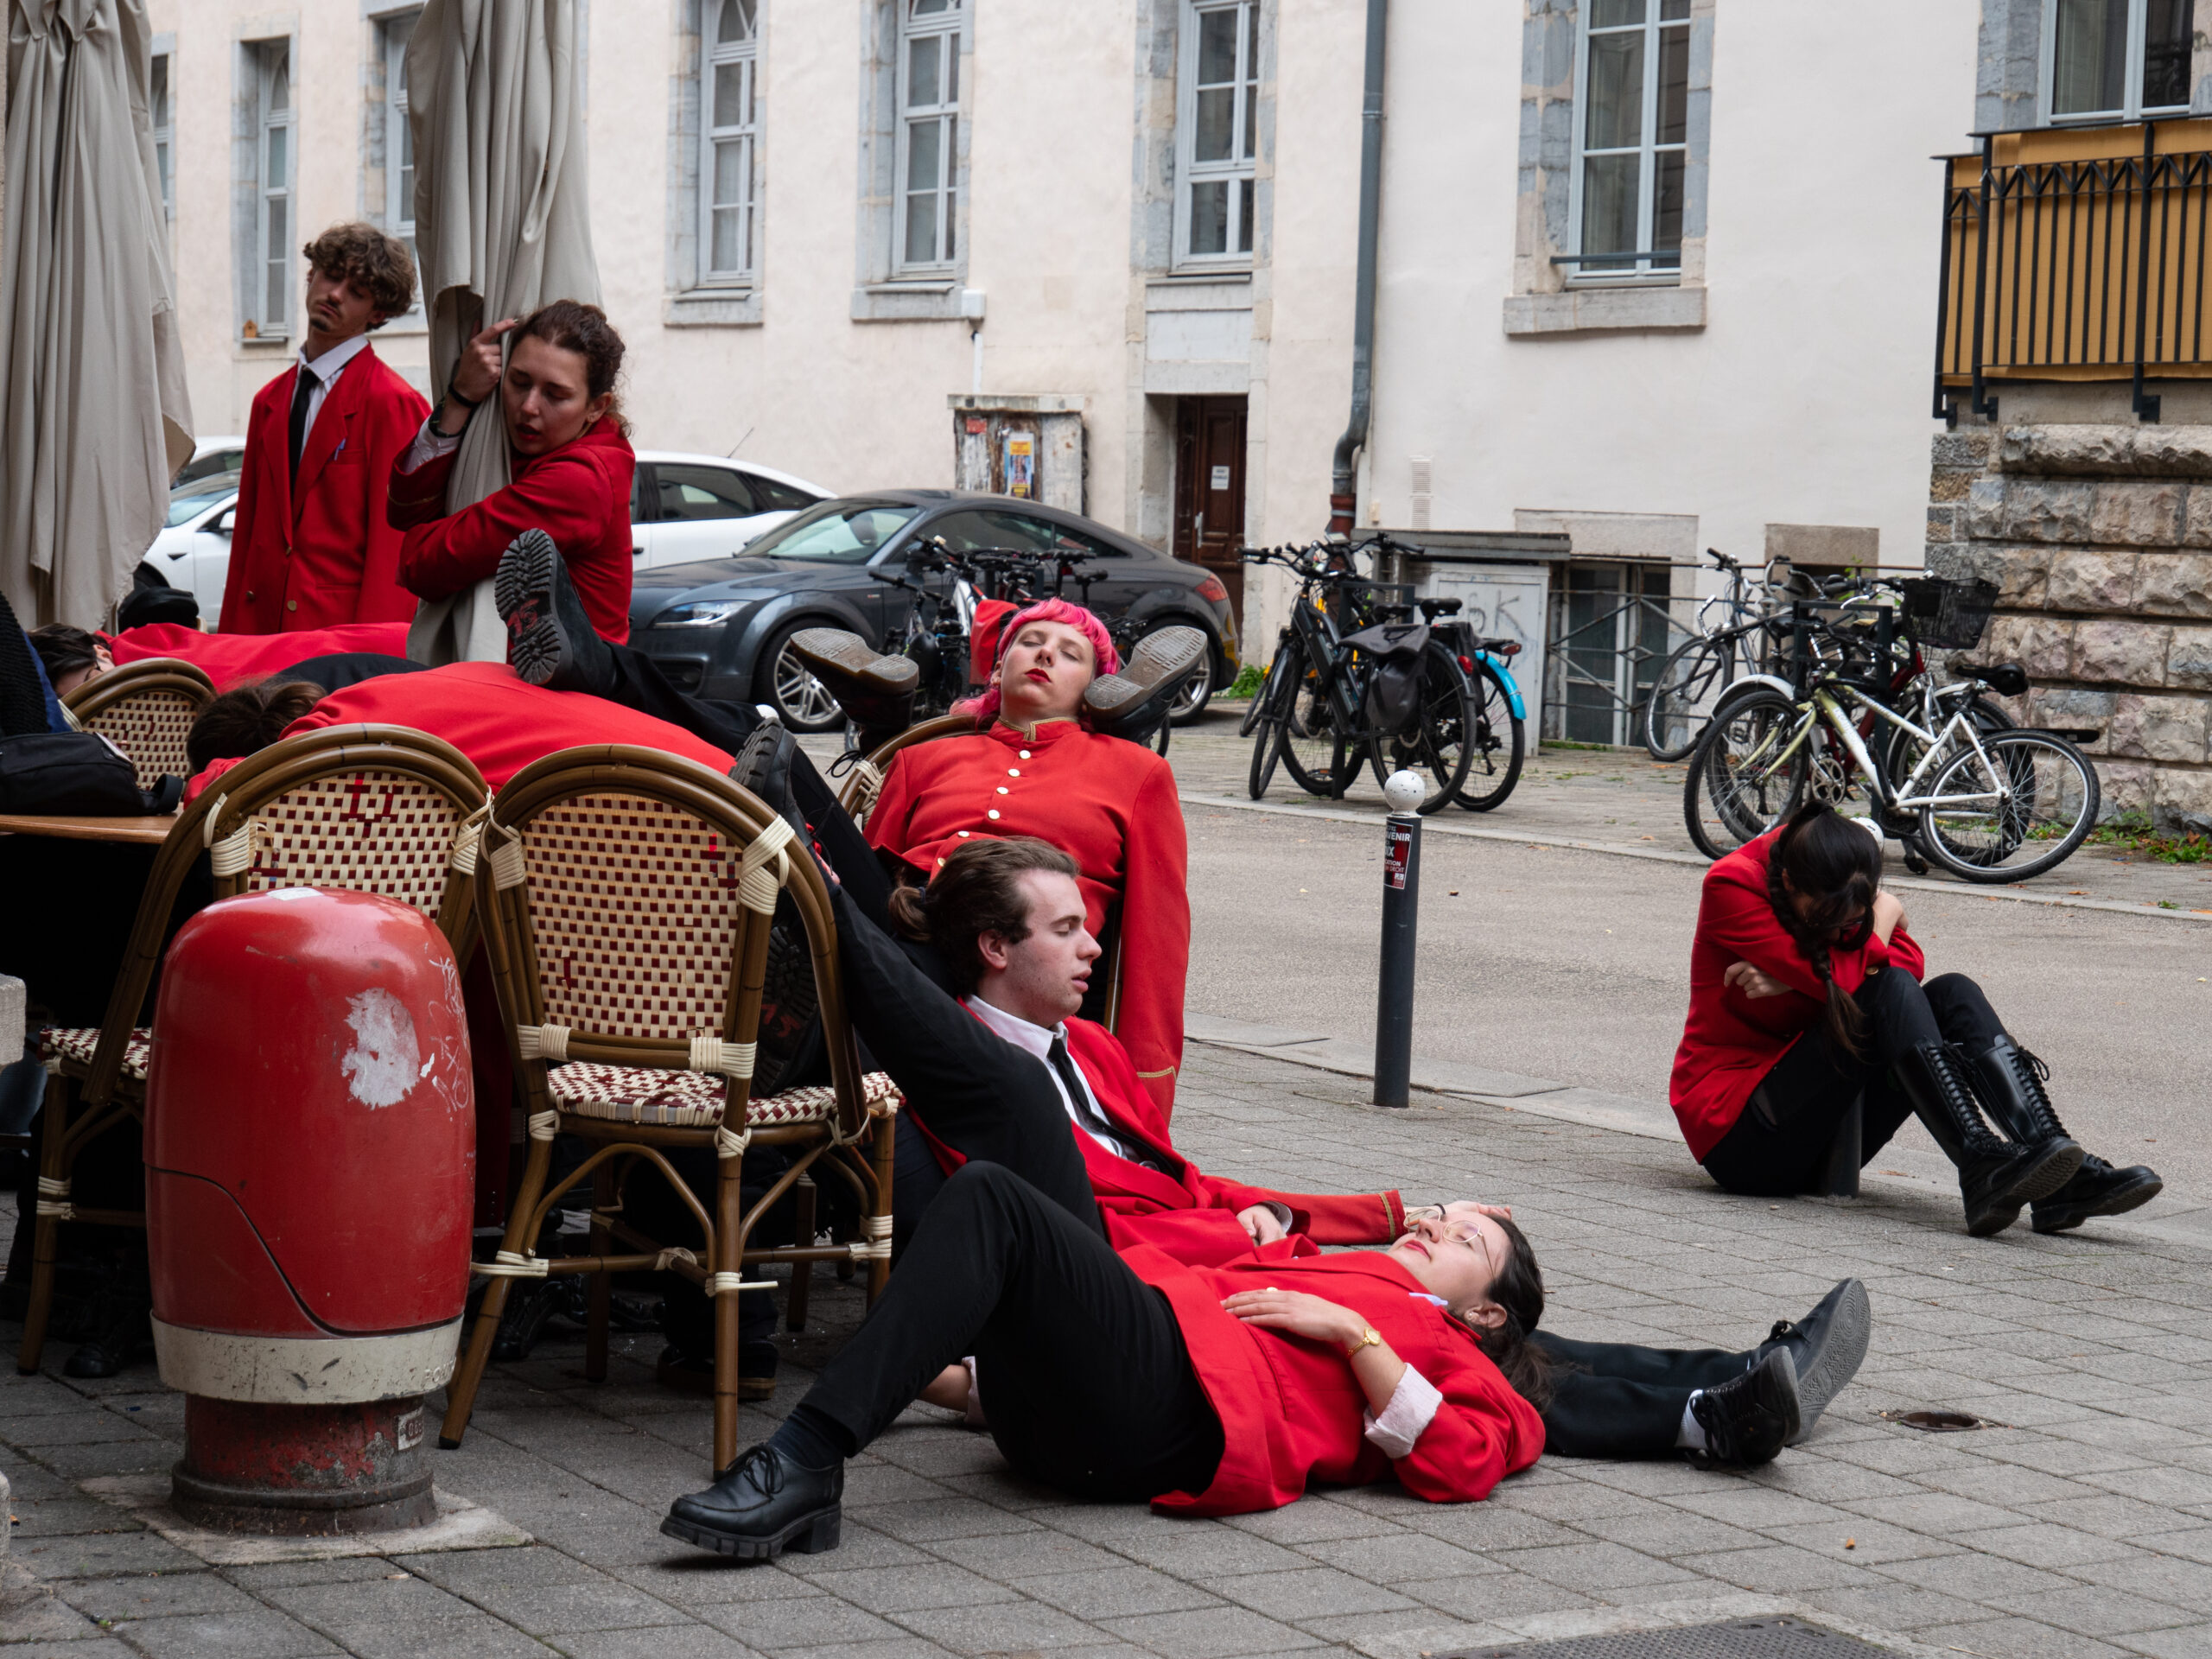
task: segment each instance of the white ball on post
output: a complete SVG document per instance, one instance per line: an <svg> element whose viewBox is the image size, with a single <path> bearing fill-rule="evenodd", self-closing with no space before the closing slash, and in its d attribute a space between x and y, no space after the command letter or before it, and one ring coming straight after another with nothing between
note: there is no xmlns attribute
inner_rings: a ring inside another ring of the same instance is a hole
<svg viewBox="0 0 2212 1659"><path fill-rule="evenodd" d="M1401 770L1393 773L1385 783L1383 791L1387 805L1395 813L1413 813L1427 794L1426 783L1420 775L1409 770Z"/></svg>

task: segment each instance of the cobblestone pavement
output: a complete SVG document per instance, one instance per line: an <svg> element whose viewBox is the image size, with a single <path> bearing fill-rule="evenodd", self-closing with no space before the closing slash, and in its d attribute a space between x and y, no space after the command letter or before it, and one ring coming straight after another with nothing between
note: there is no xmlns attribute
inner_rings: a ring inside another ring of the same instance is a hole
<svg viewBox="0 0 2212 1659"><path fill-rule="evenodd" d="M582 1380L580 1337L556 1330L530 1362L494 1372L463 1450L435 1456L441 1486L495 1510L537 1539L530 1548L213 1569L83 1492L81 1479L166 1469L177 1455L181 1402L143 1367L105 1385L0 1375L0 1467L15 1483L13 1568L37 1580L0 1604L0 1653L87 1658L568 1655L586 1658L1053 1652L1207 1656L1351 1649L1388 1659L1532 1636L1789 1605L1916 1652L2012 1656L2212 1654L2212 1391L2206 1387L2212 1251L2094 1223L2074 1237L1966 1239L1955 1203L1929 1188L1878 1183L1863 1199L1770 1203L1719 1195L1675 1144L1432 1094L1400 1114L1362 1105L1363 1083L1253 1054L1193 1046L1177 1120L1179 1138L1205 1166L1291 1187L1349 1190L1396 1183L1417 1198L1471 1193L1512 1203L1547 1266L1554 1329L1586 1338L1746 1347L1847 1274L1868 1282L1877 1321L1870 1361L1808 1441L1747 1478L1682 1465L1546 1460L1475 1506L1429 1507L1390 1487L1318 1492L1277 1513L1224 1521L1166 1521L1139 1508L1071 1505L1008 1474L988 1440L918 1407L849 1471L843 1548L760 1567L707 1560L656 1533L664 1506L706 1472L708 1409L652 1382L652 1338L624 1338L608 1383ZM859 1314L857 1294L823 1274L815 1328L791 1342L778 1411ZM1987 1418L1980 1432L1925 1436L1877 1414L1940 1406ZM761 1434L769 1415L747 1407L743 1437Z"/></svg>

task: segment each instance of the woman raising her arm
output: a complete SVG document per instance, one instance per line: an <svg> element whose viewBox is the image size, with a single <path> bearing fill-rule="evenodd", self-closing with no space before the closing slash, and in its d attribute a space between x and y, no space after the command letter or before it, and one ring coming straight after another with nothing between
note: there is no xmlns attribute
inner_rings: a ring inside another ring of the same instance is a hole
<svg viewBox="0 0 2212 1659"><path fill-rule="evenodd" d="M1691 962L1691 1008L1672 1071L1671 1102L1691 1151L1724 1189L1762 1197L1808 1191L1844 1116L1863 1098L1861 1160L1871 1159L1910 1117L1917 1116L1958 1170L1968 1231L1978 1237L2003 1230L2031 1203L2035 1231L2050 1233L2137 1207L2161 1191L2162 1180L2145 1166L2115 1169L2068 1137L2042 1085L2047 1069L2015 1043L1974 980L1952 973L1922 983L1925 961L1897 898L1881 889L1881 845L1864 827L1817 804L1715 863L1707 874Z"/></svg>

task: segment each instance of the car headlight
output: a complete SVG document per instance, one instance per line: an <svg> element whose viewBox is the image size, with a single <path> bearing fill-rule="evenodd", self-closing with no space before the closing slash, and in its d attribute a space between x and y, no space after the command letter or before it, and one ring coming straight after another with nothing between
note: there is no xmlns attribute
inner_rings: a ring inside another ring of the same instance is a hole
<svg viewBox="0 0 2212 1659"><path fill-rule="evenodd" d="M722 623L757 601L748 599L726 599L721 601L693 602L672 607L660 613L650 626L655 630L713 626Z"/></svg>

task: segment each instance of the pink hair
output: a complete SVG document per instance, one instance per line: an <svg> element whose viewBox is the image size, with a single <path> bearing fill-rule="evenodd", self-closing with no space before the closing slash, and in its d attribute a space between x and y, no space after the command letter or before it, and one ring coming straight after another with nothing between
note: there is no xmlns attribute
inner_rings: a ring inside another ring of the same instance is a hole
<svg viewBox="0 0 2212 1659"><path fill-rule="evenodd" d="M1073 628L1084 635L1093 649L1096 676L1117 673L1121 664L1118 652L1103 621L1087 608L1056 597L1039 601L1014 613L1000 630L991 646L991 672L982 692L953 705L951 713L974 715L978 729L987 728L998 717L1001 698L995 675L1007 646L1021 628L1033 621L1057 622Z"/></svg>

